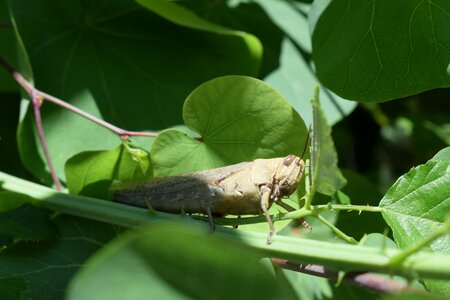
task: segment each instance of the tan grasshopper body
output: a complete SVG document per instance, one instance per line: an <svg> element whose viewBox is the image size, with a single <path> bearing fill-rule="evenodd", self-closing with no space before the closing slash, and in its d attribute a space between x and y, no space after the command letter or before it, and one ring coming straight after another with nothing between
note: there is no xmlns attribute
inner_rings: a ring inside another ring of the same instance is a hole
<svg viewBox="0 0 450 300"><path fill-rule="evenodd" d="M228 214L239 215L264 213L269 223L270 229L269 240L274 232L272 222L267 211L274 202L293 193L297 187L303 173L304 161L295 155L289 155L285 157L268 159L260 159L250 162L246 162L219 168L174 176L158 177L147 180L122 184L112 189L115 201L139 207L148 207L149 204L156 210L172 213L207 213L212 223L212 215L223 216Z"/></svg>

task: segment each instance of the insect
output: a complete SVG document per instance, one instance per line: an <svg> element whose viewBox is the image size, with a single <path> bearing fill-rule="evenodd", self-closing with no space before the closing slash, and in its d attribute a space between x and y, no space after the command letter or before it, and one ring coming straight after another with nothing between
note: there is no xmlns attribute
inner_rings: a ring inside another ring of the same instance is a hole
<svg viewBox="0 0 450 300"><path fill-rule="evenodd" d="M173 176L157 177L142 181L124 183L117 186L112 189L114 200L125 204L147 208L149 203L153 209L170 213L207 213L210 224L214 227L212 216L256 214L264 213L269 225L269 231L267 243L271 243L275 230L268 210L274 202L281 202L281 198L292 194L300 182L304 169L304 162L299 156L289 155L285 157L266 159L257 159L251 162L245 162L224 167Z"/></svg>

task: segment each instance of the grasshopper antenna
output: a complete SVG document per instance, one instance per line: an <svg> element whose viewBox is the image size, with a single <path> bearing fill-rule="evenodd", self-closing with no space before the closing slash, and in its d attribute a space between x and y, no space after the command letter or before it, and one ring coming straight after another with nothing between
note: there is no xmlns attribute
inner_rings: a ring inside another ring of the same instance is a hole
<svg viewBox="0 0 450 300"><path fill-rule="evenodd" d="M311 125L310 124L308 131L307 136L303 150L303 151L300 157L302 159L304 155L306 152L306 150L308 146L310 140L310 136L312 129Z"/></svg>

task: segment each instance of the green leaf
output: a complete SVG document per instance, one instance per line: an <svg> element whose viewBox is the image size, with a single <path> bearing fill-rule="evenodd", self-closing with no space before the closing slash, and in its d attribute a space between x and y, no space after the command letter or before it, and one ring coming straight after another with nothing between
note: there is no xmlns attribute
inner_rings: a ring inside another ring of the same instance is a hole
<svg viewBox="0 0 450 300"><path fill-rule="evenodd" d="M372 233L365 235L361 241L360 244L361 245L378 248L383 251L386 249L398 249L398 248L395 242L386 236L382 234L378 233Z"/></svg>
<svg viewBox="0 0 450 300"><path fill-rule="evenodd" d="M22 99L21 105L22 109L17 131L17 144L21 161L26 169L30 170L31 165L33 169L32 174L41 182L51 187L53 183L50 175L48 166L46 165L44 156L37 136L37 132L34 120L32 108L28 109L31 104L29 100ZM39 155L35 154L39 152Z"/></svg>
<svg viewBox="0 0 450 300"><path fill-rule="evenodd" d="M346 180L342 175L337 165L337 155L331 135L331 128L328 124L320 105L316 93L315 99L311 101L313 109L313 130L311 154L311 162L313 173L312 173L317 192L327 195L333 195L346 184Z"/></svg>
<svg viewBox="0 0 450 300"><path fill-rule="evenodd" d="M5 300L11 300L24 299L24 294L27 288L27 284L25 280L21 278L9 277L5 277L7 278L0 278L0 299Z"/></svg>
<svg viewBox="0 0 450 300"><path fill-rule="evenodd" d="M323 278L302 273L283 269L278 269L276 274L278 278L284 278L290 286L294 289L297 298L292 298L294 299L308 300L325 299L332 299L333 294L331 285L330 281L325 278Z"/></svg>
<svg viewBox="0 0 450 300"><path fill-rule="evenodd" d="M221 31L201 30L179 25L188 22L185 15L179 15L180 10L175 3L164 1L155 2L152 12L131 1L86 4L79 0L64 1L56 5L50 0L39 0L30 5L28 1L10 1L12 16L17 27L18 38L22 40L30 60L36 87L73 104L81 109L118 126L131 130L161 129L181 123L181 110L183 98L199 84L214 77L230 74L256 75L260 64L261 47L257 39L250 35L226 29ZM64 179L63 166L68 158L82 151L97 150L115 147L117 137L105 129L66 110L47 104L42 107L42 115L49 148L59 176ZM30 160L38 155L32 146L21 151L22 158L31 172L41 178L44 171L42 164L36 165ZM23 129L19 137L21 146L31 139L30 130ZM24 122L24 126L32 127L32 122ZM157 15L163 6L165 10L164 14Z"/></svg>
<svg viewBox="0 0 450 300"><path fill-rule="evenodd" d="M211 22L237 30L250 33L257 37L261 42L263 50L260 70L258 73L258 78L262 78L277 67L279 58L280 48L280 42L283 34L279 28L271 20L261 7L253 1L249 2L245 1L240 1L237 3L233 3L222 1L215 2L213 6L208 0L185 0L176 2L192 11L197 15Z"/></svg>
<svg viewBox="0 0 450 300"><path fill-rule="evenodd" d="M151 153L155 176L163 176L217 167L260 158L278 157L293 153L299 154L304 146L306 137L306 128L302 120L283 97L268 85L256 79L242 76L226 76L209 81L201 85L190 94L185 103L183 111L183 117L186 125L191 129L200 134L202 140L196 140L177 130L165 130L155 140L152 146Z"/></svg>
<svg viewBox="0 0 450 300"><path fill-rule="evenodd" d="M271 18L276 25L300 47L307 53L311 53L311 41L308 29L308 21L305 15L297 9L292 2L272 0L255 0L265 11Z"/></svg>
<svg viewBox="0 0 450 300"><path fill-rule="evenodd" d="M390 188L379 205L383 208L382 213L384 218L393 231L395 239L400 248L404 248L414 243L431 234L437 226L442 226L445 218L448 214L450 210L450 194L449 190L450 182L450 162L432 159L425 164L419 166L412 169L407 173L398 179L396 183ZM437 253L446 254L450 254L450 233L433 241L429 246L430 250ZM429 289L435 292L450 295L450 284L446 282L428 280L424 283Z"/></svg>
<svg viewBox="0 0 450 300"><path fill-rule="evenodd" d="M10 19L8 9L7 1L2 1L0 4L0 16L1 24L2 28L0 28L0 41L2 41L0 44L0 49L1 57L6 60L11 64L16 65L16 42L14 34L14 29L12 24L8 24L8 20ZM11 76L7 71L0 67L0 91L14 92L18 90L18 86Z"/></svg>
<svg viewBox="0 0 450 300"><path fill-rule="evenodd" d="M2 155L0 157L0 169L5 172L21 177L26 177L28 174L21 163L17 147L17 128L19 109L20 99L18 94L0 92L0 102L2 103L2 107L0 110L0 150Z"/></svg>
<svg viewBox="0 0 450 300"><path fill-rule="evenodd" d="M303 14L293 2L273 0L256 1L285 34L281 44L282 50L280 56L280 66L265 78L264 80L283 94L304 119L306 124L312 123L312 115L310 110L305 110L304 107L309 105L309 99L313 97L311 87L318 82L311 59L311 41L306 14ZM329 123L333 124L340 120L352 111L356 107L356 103L348 101L340 97L325 89L320 90L320 97L323 109Z"/></svg>
<svg viewBox="0 0 450 300"><path fill-rule="evenodd" d="M297 112L299 112L307 124L312 122L312 115L309 109L305 109L313 95L311 87L319 81L310 65L310 62L305 59L290 39L284 39L282 43L282 50L280 60L280 67L263 80L281 92L290 102ZM353 111L357 104L343 99L325 88L320 90L320 98L324 112L331 125L334 124Z"/></svg>
<svg viewBox="0 0 450 300"><path fill-rule="evenodd" d="M450 2L446 0L428 1L414 0L404 1L346 0L337 0L333 1L314 1L321 11L313 13L315 17L311 24L314 28L312 37L313 55L318 77L323 84L341 97L365 102L384 101L420 93L427 90L450 86L450 77L447 72L450 60L450 36L448 32L450 9ZM324 2L329 4L325 7Z"/></svg>
<svg viewBox="0 0 450 300"><path fill-rule="evenodd" d="M419 292L415 293L411 292L405 292L400 294L388 295L384 296L383 299L388 300L444 300L448 299L447 297L443 297L435 294Z"/></svg>
<svg viewBox="0 0 450 300"><path fill-rule="evenodd" d="M8 191L4 191L0 190L0 213L16 209L23 205L23 204L30 203L34 205L38 205L38 201L37 201L31 197L26 195Z"/></svg>
<svg viewBox="0 0 450 300"><path fill-rule="evenodd" d="M137 2L151 11L152 11L164 18L176 24L190 28L209 32L224 35L240 36L243 38L243 42L247 44L252 60L242 60L241 63L245 65L250 71L251 69L255 75L259 71L260 63L260 57L261 59L263 49L259 40L254 36L245 32L228 29L218 24L215 24L204 19L198 16L186 8L164 0L137 0Z"/></svg>
<svg viewBox="0 0 450 300"><path fill-rule="evenodd" d="M4 279L19 278L27 282L28 288L25 293L26 299L63 299L68 282L76 271L80 268L85 260L113 237L117 235L117 227L79 218L64 216L60 216L54 220L60 232L61 239L50 242L19 242L0 252L0 278Z"/></svg>
<svg viewBox="0 0 450 300"><path fill-rule="evenodd" d="M127 145L122 144L112 150L100 151L89 151L78 154L68 160L65 167L67 181L69 192L73 194L79 194L106 199L109 187L114 180L119 180L123 181L143 179L151 176L150 159L149 154L143 150L138 148L133 148Z"/></svg>
<svg viewBox="0 0 450 300"><path fill-rule="evenodd" d="M19 239L29 241L49 240L54 238L58 235L49 220L48 212L43 209L35 207L29 204L24 204L18 208L10 211L0 213L0 236L9 238L14 240Z"/></svg>
<svg viewBox="0 0 450 300"><path fill-rule="evenodd" d="M0 191L0 238L2 241L0 244L9 244L18 239L22 240L33 241L47 240L54 239L57 235L54 225L49 221L48 211L41 208L36 207L30 204L37 204L36 200L26 195L7 191Z"/></svg>
<svg viewBox="0 0 450 300"><path fill-rule="evenodd" d="M215 236L205 236L205 232L186 224L175 224L167 226L152 226L140 231L136 231L117 239L93 256L71 282L68 293L68 299L72 300L79 299L87 300L92 299L100 300L105 299L144 299L150 295L156 299L248 299L252 298L277 299L278 292L273 278L268 270L258 262L258 257L251 253L245 248L239 245L220 239Z"/></svg>
<svg viewBox="0 0 450 300"><path fill-rule="evenodd" d="M215 22L252 33L260 39L264 48L262 68L259 77L283 94L302 117L306 124L311 123L312 115L310 109L304 109L305 106L309 106L309 100L312 96L311 86L317 82L311 59L311 40L306 17L310 4L298 3L291 1L268 0L245 2L247 1L238 1L238 6L223 2L218 2L212 5L206 0L185 0L180 3L195 11L203 17ZM330 124L334 124L352 111L356 103L344 100L324 89L321 93L322 105Z"/></svg>
<svg viewBox="0 0 450 300"><path fill-rule="evenodd" d="M438 152L432 159L432 160L447 161L447 162L450 161L450 147L446 147Z"/></svg>

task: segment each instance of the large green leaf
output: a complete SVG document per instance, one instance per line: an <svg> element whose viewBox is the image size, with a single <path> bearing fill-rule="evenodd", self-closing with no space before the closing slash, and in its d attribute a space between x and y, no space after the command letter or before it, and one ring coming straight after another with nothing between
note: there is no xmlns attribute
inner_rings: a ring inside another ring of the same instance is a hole
<svg viewBox="0 0 450 300"><path fill-rule="evenodd" d="M36 200L26 195L7 191L0 191L0 244L7 245L17 240L36 241L53 239L57 237L57 233L53 225L49 219L49 213L47 210L33 206L38 204Z"/></svg>
<svg viewBox="0 0 450 300"><path fill-rule="evenodd" d="M450 161L432 159L425 164L419 166L412 169L398 180L389 190L381 201L380 205L383 209L382 212L383 216L393 231L394 237L400 248L404 248L417 242L427 236L433 233L437 226L442 226L445 218L448 216L450 209ZM450 254L450 233L433 241L429 246L431 251L443 254ZM424 283L432 291L450 295L450 284L447 282L428 280Z"/></svg>
<svg viewBox="0 0 450 300"><path fill-rule="evenodd" d="M449 161L450 161L450 147L446 147L437 153L432 159L432 160Z"/></svg>
<svg viewBox="0 0 450 300"><path fill-rule="evenodd" d="M25 204L20 207L13 210L0 213L0 237L6 241L21 240L30 241L49 240L57 237L57 233L49 220L48 211L33 206L29 204ZM0 197L4 197L3 192L0 192Z"/></svg>
<svg viewBox="0 0 450 300"><path fill-rule="evenodd" d="M47 0L38 0L31 4L27 1L10 1L12 16L30 59L36 86L49 93L64 99L92 114L103 118L119 126L132 130L159 129L181 123L181 113L182 101L192 89L201 83L217 76L228 74L241 74L256 75L260 64L261 46L257 39L250 35L217 27L211 30L211 24L199 21L198 17L180 8L173 2L153 1L148 10L131 1L111 1L106 4L97 2L88 4L78 0L65 1L57 3ZM43 105L44 126L50 150L59 176L64 179L63 166L68 158L81 151L110 148L114 146L115 137L104 129L69 112L51 105ZM42 166L35 166L30 159L37 153L28 153L23 158L28 168L35 174L42 173ZM22 129L20 140L32 140L28 132Z"/></svg>
<svg viewBox="0 0 450 300"><path fill-rule="evenodd" d="M318 76L323 84L341 97L361 101L385 101L419 93L431 89L450 86L450 74L448 73L450 60L450 36L448 30L450 22L450 4L448 0L425 1L419 0L399 1L377 0L325 0L314 2L320 12L314 12L312 44L313 48L313 56Z"/></svg>
<svg viewBox="0 0 450 300"><path fill-rule="evenodd" d="M146 178L151 176L150 159L149 154L143 150L138 148L132 148L128 145L123 144L111 150L83 152L74 156L67 161L65 168L68 188L70 193L75 194L80 194L88 196L94 196L98 198L106 198L107 194L107 189L114 180L136 180Z"/></svg>
<svg viewBox="0 0 450 300"><path fill-rule="evenodd" d="M184 105L183 116L186 125L200 135L200 140L192 138L177 130L170 130L164 131L155 139L151 151L155 176L164 176L222 166L258 158L278 157L293 153L299 154L304 146L306 137L306 127L302 120L283 97L268 85L256 79L240 76L227 76L212 80L201 85L190 94Z"/></svg>
<svg viewBox="0 0 450 300"><path fill-rule="evenodd" d="M91 254L99 249L108 241L117 234L117 228L110 225L106 225L101 223L73 217L65 216L60 216L55 221L58 227L61 237L59 240L51 242L19 242L9 247L0 253L0 276L3 280L14 279L21 279L27 283L27 291L22 291L28 299L63 299L68 282L76 271L81 267L83 263ZM17 283L23 285L22 281Z"/></svg>
<svg viewBox="0 0 450 300"><path fill-rule="evenodd" d="M277 289L274 279L269 270L258 262L258 258L241 246L220 239L214 236L206 236L196 228L182 224L167 226L153 226L126 236L116 240L94 255L76 276L69 287L68 299L94 299L98 300L107 299L144 299L149 297L159 299L278 299L284 293Z"/></svg>
<svg viewBox="0 0 450 300"><path fill-rule="evenodd" d="M7 277L5 278L0 278L0 298L6 300L10 300L23 299L25 292L27 288L27 282L23 279L21 278Z"/></svg>

